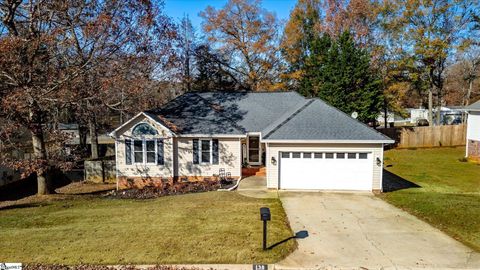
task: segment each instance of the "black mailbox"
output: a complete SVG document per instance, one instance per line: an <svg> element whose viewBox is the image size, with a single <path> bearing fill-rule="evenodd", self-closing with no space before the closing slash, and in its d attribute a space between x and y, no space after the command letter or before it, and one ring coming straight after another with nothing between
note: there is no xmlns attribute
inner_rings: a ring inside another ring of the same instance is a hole
<svg viewBox="0 0 480 270"><path fill-rule="evenodd" d="M261 209L260 207L260 212L261 220L264 221L270 221L271 219L270 209L266 207L262 207Z"/></svg>

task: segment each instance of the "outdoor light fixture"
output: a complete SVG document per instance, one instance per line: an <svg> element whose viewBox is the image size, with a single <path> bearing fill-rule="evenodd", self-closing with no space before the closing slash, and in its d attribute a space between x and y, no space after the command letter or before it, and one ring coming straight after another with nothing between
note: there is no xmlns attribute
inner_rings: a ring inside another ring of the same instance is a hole
<svg viewBox="0 0 480 270"><path fill-rule="evenodd" d="M267 221L270 221L271 219L270 209L266 207L262 207L261 209L260 207L260 217L262 222L263 220L263 246L262 244L263 250L265 250L267 249Z"/></svg>
<svg viewBox="0 0 480 270"><path fill-rule="evenodd" d="M271 160L271 164L274 165L276 165L277 161L275 158L275 157L272 156Z"/></svg>
<svg viewBox="0 0 480 270"><path fill-rule="evenodd" d="M377 156L376 161L377 166L381 166L382 163L379 157L378 158Z"/></svg>

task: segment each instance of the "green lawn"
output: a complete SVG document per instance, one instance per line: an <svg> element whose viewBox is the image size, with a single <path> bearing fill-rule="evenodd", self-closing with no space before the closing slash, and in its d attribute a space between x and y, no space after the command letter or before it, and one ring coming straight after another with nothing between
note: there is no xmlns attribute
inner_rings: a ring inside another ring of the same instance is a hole
<svg viewBox="0 0 480 270"><path fill-rule="evenodd" d="M209 192L204 193L173 196L141 201L98 198L83 198L50 202L40 205L23 208L0 210L0 261L29 263L94 264L218 263L272 263L280 260L296 248L296 241L292 239L267 251L261 250L262 224L259 220L259 208L263 206L271 207L272 220L269 224L269 243L272 244L292 236L285 213L278 199L257 199L244 197L232 192Z"/></svg>
<svg viewBox="0 0 480 270"><path fill-rule="evenodd" d="M457 148L442 148L407 150L390 150L385 152L385 168L389 171L420 186L416 188L410 188L382 194L381 197L387 201L417 216L449 234L460 241L480 252L480 165L459 161L464 155L465 147Z"/></svg>

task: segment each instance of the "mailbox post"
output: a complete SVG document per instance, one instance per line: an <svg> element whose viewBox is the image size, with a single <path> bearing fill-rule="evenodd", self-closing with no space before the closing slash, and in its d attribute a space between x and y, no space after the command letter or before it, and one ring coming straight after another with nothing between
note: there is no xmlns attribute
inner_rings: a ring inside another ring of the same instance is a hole
<svg viewBox="0 0 480 270"><path fill-rule="evenodd" d="M270 209L266 207L262 207L261 209L260 207L260 213L261 221L263 221L263 250L266 250L267 248L267 221L270 221L271 219Z"/></svg>

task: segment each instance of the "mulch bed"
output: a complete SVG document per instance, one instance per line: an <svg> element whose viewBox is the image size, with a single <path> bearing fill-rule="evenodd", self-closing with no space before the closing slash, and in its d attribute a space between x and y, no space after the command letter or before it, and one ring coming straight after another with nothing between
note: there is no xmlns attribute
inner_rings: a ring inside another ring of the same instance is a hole
<svg viewBox="0 0 480 270"><path fill-rule="evenodd" d="M221 185L218 181L204 180L205 181L191 182L176 182L172 184L170 183L164 183L160 186L147 186L141 189L134 188L116 191L113 191L107 194L107 197L115 198L128 199L148 199L166 196L201 192L214 191L220 189Z"/></svg>

